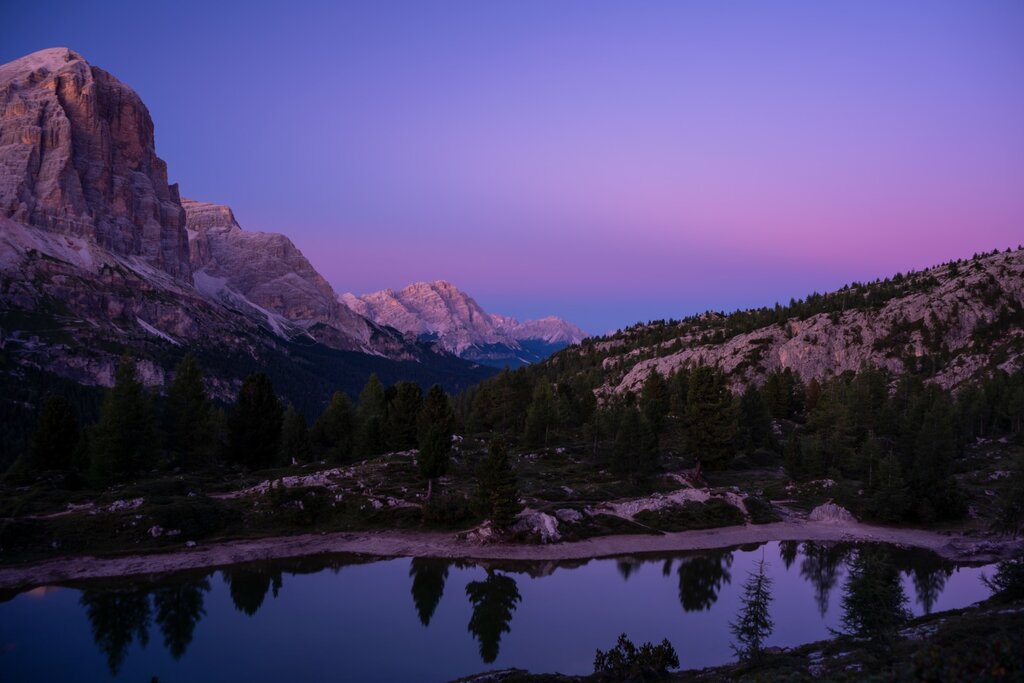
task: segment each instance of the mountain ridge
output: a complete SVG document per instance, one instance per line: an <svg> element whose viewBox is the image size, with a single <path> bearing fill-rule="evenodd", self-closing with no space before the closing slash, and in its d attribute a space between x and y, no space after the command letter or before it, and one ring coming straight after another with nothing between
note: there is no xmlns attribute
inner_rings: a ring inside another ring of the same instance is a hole
<svg viewBox="0 0 1024 683"><path fill-rule="evenodd" d="M348 292L342 294L338 299L354 311L376 322L415 336L420 339L434 341L444 349L461 357L499 367L506 365L517 366L536 362L566 346L578 343L589 335L573 324L554 316L522 322L510 317L486 312L472 297L447 280L435 280L430 282L415 282L399 290L389 288L358 296Z"/></svg>

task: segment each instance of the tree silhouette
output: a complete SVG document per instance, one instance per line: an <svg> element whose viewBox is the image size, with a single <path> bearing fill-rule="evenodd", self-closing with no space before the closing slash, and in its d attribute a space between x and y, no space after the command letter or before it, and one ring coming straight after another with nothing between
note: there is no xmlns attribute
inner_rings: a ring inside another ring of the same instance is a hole
<svg viewBox="0 0 1024 683"><path fill-rule="evenodd" d="M205 614L204 603L204 594L210 590L210 583L207 577L185 581L171 585L157 587L152 593L156 612L155 619L164 637L164 643L173 658L179 659L185 652L192 640L195 627Z"/></svg>
<svg viewBox="0 0 1024 683"><path fill-rule="evenodd" d="M731 552L714 554L706 554L683 558L677 570L679 582L679 599L685 612L708 610L717 601L718 593L723 585L731 582L730 568L734 558Z"/></svg>
<svg viewBox="0 0 1024 683"><path fill-rule="evenodd" d="M730 622L730 630L737 640L732 646L735 653L742 659L756 659L762 654L764 643L775 627L769 613L769 606L772 599L771 590L772 580L766 573L767 564L763 559L757 563L757 571L748 573L748 578L744 586L744 594L742 598L742 607L734 622Z"/></svg>
<svg viewBox="0 0 1024 683"><path fill-rule="evenodd" d="M87 590L82 593L79 603L85 608L86 614L91 626L95 643L106 656L108 665L112 675L117 675L124 661L128 648L137 636L141 646L148 644L148 632L151 616L151 607L147 591L132 588L125 590Z"/></svg>
<svg viewBox="0 0 1024 683"><path fill-rule="evenodd" d="M521 599L515 580L508 576L496 573L489 569L485 580L472 582L466 585L466 593L474 610L467 628L479 642L479 653L484 663L494 662L498 655L501 635L510 631L510 623L517 604Z"/></svg>
<svg viewBox="0 0 1024 683"><path fill-rule="evenodd" d="M824 617L828 610L831 592L838 580L839 569L847 554L847 549L843 546L835 544L803 543L804 558L801 564L800 572L802 577L812 583L815 589L815 597L820 615Z"/></svg>
<svg viewBox="0 0 1024 683"><path fill-rule="evenodd" d="M223 575L225 581L229 586L229 591L236 609L250 616L254 616L264 602L267 593L273 588L273 595L276 597L281 586L281 574L257 568L242 567L224 570Z"/></svg>
<svg viewBox="0 0 1024 683"><path fill-rule="evenodd" d="M411 591L414 603L421 622L423 626L429 626L430 621L442 597L449 570L451 563L447 560L431 558L412 558L409 573L413 580Z"/></svg>
<svg viewBox="0 0 1024 683"><path fill-rule="evenodd" d="M899 629L911 616L906 608L907 598L903 590L899 572L886 555L876 549L864 548L856 552L849 566L849 573L844 587L842 624L848 634L871 639L873 644L884 649L890 649L898 634Z"/></svg>

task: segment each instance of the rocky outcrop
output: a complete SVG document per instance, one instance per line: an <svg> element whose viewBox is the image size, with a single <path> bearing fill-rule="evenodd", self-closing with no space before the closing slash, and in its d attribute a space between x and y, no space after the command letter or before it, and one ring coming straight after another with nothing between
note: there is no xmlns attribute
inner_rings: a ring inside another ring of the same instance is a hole
<svg viewBox="0 0 1024 683"><path fill-rule="evenodd" d="M400 336L381 328L339 302L336 293L288 237L281 234L243 231L230 208L220 205L183 199L182 204L186 212L189 244L196 288L206 296L266 321L274 332L284 337L305 334L334 348L382 353L402 357L406 343Z"/></svg>
<svg viewBox="0 0 1024 683"><path fill-rule="evenodd" d="M354 311L379 323L436 343L446 350L468 359L500 367L507 364L513 366L537 362L556 350L580 341L587 335L577 327L554 316L521 323L513 318L488 313L471 297L447 281L413 283L399 291L388 289L360 296L348 293L342 295L339 300Z"/></svg>
<svg viewBox="0 0 1024 683"><path fill-rule="evenodd" d="M673 337L666 328L658 345L628 348L620 338L594 343L594 349L607 355L601 360L606 382L600 394L638 391L652 371L667 376L681 367L703 364L720 367L730 378L736 390L750 381L760 382L769 371L789 368L806 380L820 380L869 365L900 375L910 363L923 364L930 381L948 389L993 368L1014 371L1024 366L1024 250L995 253L901 277L907 292L876 306L869 305L802 318L796 317L718 342L710 341L699 321L679 325L679 336Z"/></svg>
<svg viewBox="0 0 1024 683"><path fill-rule="evenodd" d="M65 47L43 50L0 66L0 216L57 233L87 239L116 255L137 257L178 279L189 280L191 275L184 215L175 186L168 185L166 164L155 154L153 121L137 93L108 73L87 63L81 56Z"/></svg>

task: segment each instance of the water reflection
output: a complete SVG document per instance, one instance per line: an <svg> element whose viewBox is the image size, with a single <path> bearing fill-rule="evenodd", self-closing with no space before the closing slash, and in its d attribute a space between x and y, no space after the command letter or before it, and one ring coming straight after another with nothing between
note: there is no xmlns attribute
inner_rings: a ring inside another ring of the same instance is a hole
<svg viewBox="0 0 1024 683"><path fill-rule="evenodd" d="M386 560L349 556L330 556L248 564L145 581L121 581L82 584L74 600L109 674L135 678L136 671L125 662L141 662L160 673L161 661L189 662L198 624L206 618L214 622L199 638L218 642L200 657L207 667L248 666L222 651L223 637L241 644L265 637L288 648L307 647L306 656L315 659L338 647L336 639L314 649L311 632L331 633L356 623L367 625L346 657L370 656L398 631L408 647L423 646L418 659L432 662L439 654L437 647L455 648L468 630L474 659L455 672L471 673L481 663L542 669L549 650L553 668L562 667L554 653L566 639L580 640L580 673L587 673L594 646L626 629L651 628L645 639L680 638L700 642L686 666L719 663L730 659L729 633L722 625L734 617L740 586L732 586L734 575L743 576L764 551L746 549L570 562L495 562L481 565L438 559ZM830 629L839 629L847 610L828 609L857 555L851 545L783 542L775 550L782 561L770 567L779 596L773 615L783 636L773 644L793 644L827 636ZM888 547L872 548L894 570L918 605L918 613L968 604L942 598L953 580L955 566L931 554ZM0 604L0 647L33 612L28 605L59 599L65 590L35 598L37 590ZM261 614L268 603L281 599L283 612L269 620ZM805 601L813 601L821 621L808 617ZM370 563L351 575L331 577L346 568ZM60 646L60 632L38 647ZM7 671L12 656L0 654L0 670ZM11 618L10 605L25 605L24 613ZM254 670L255 679L273 680L268 671ZM407 673L406 680L423 680L422 670ZM163 648L145 647L155 633ZM95 674L79 676L78 680L107 680ZM63 613L55 622L76 618L74 613ZM47 678L14 675L14 681ZM369 667L379 667L381 649ZM288 576L317 575L300 581ZM331 608L342 599L345 609ZM957 576L961 592L966 578ZM521 625L513 630L513 616ZM727 590L733 598L721 600Z"/></svg>
<svg viewBox="0 0 1024 683"><path fill-rule="evenodd" d="M409 575L413 579L411 591L417 613L423 626L427 627L442 597L451 562L446 560L429 558L413 558L410 563Z"/></svg>
<svg viewBox="0 0 1024 683"><path fill-rule="evenodd" d="M501 635L511 631L510 622L517 605L522 599L515 580L488 568L486 580L470 582L466 587L466 593L472 605L472 615L467 628L478 641L480 657L486 663L492 663L498 656Z"/></svg>

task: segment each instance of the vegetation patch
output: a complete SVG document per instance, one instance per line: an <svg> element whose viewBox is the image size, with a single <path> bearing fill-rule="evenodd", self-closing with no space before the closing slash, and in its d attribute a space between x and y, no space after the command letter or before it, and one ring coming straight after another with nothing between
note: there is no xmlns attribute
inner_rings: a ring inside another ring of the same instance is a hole
<svg viewBox="0 0 1024 683"><path fill-rule="evenodd" d="M721 499L712 498L705 502L689 501L680 505L671 505L655 510L645 510L634 515L634 519L639 523L664 532L672 532L723 527L743 524L745 520L743 513L736 507Z"/></svg>

